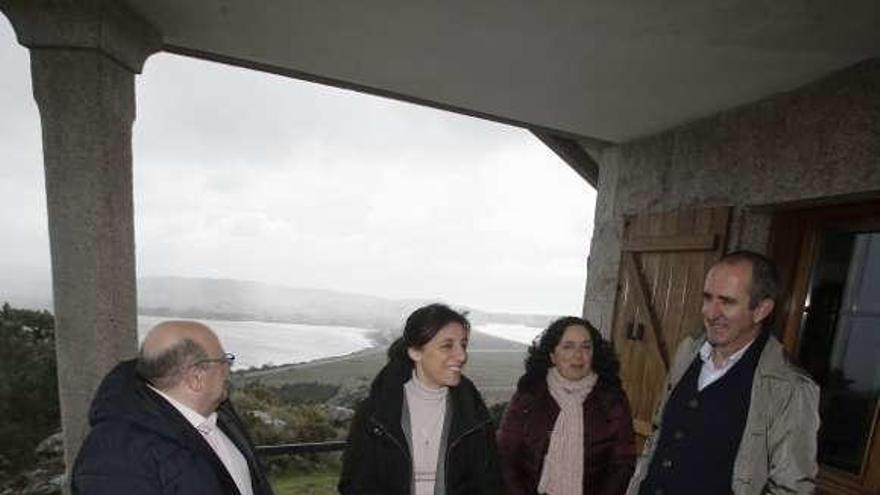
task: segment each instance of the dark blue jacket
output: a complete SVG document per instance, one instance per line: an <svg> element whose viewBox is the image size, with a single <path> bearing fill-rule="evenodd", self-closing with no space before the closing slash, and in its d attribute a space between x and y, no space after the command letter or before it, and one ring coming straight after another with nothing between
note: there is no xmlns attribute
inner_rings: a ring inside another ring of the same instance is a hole
<svg viewBox="0 0 880 495"><path fill-rule="evenodd" d="M134 359L121 363L108 374L100 385L90 410L91 430L78 455L72 473L72 493L78 495L240 495L237 487L220 460L198 431L172 406L149 388L136 373ZM254 495L272 495L272 490L259 466L250 441L236 413L227 400L218 409L218 425L237 446L250 465Z"/></svg>

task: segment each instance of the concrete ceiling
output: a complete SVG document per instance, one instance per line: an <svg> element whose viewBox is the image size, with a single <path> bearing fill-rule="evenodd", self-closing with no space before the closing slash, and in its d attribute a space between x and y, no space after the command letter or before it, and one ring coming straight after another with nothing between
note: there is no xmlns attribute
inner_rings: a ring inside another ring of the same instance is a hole
<svg viewBox="0 0 880 495"><path fill-rule="evenodd" d="M367 2L329 0L128 0L129 5L161 31L166 50L399 98L568 135L620 142L647 135L726 109L796 87L867 58L880 56L880 0L602 0L548 1L452 0L446 1L378 0Z"/></svg>

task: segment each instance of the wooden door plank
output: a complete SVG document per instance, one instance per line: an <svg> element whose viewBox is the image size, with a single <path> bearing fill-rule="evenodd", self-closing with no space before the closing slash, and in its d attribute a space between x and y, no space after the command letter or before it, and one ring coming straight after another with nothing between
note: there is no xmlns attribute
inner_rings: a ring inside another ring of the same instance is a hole
<svg viewBox="0 0 880 495"><path fill-rule="evenodd" d="M624 253L624 260L633 288L634 301L637 305L644 313L646 317L645 319L650 331L656 340L656 344L659 355L664 368L664 372L668 373L670 365L670 360L663 335L659 324L653 310L650 305L649 294L644 280L638 266L634 253Z"/></svg>
<svg viewBox="0 0 880 495"><path fill-rule="evenodd" d="M614 323L614 332L615 346L618 351L621 364L621 377L625 389L630 401L634 417L649 417L652 413L651 391L647 389L645 377L652 375L649 364L645 358L644 343L640 341L627 339L627 323L637 321L640 312L638 305L633 302L633 286L623 261L620 266L619 277L618 302L616 306L616 313ZM629 236L644 226L636 218L627 218L624 230L624 235Z"/></svg>
<svg viewBox="0 0 880 495"><path fill-rule="evenodd" d="M684 276L681 304L682 307L693 307L694 311L682 311L678 334L676 337L678 343L687 335L699 328L702 323L702 316L700 311L698 311L702 304L702 296L704 280L704 276L706 272L705 261L709 253L704 254L694 254L688 259Z"/></svg>
<svg viewBox="0 0 880 495"><path fill-rule="evenodd" d="M622 260L620 269L621 285L620 295L625 297L622 301L628 306L627 310L619 313L618 336L626 354L621 356L622 369L629 368L624 374L628 380L625 384L627 393L630 399L634 417L648 419L653 415L658 387L662 387L661 383L665 374L658 353L650 348L653 344L651 339L630 340L626 338L627 325L646 321L648 317L640 304L636 302L637 293L636 284L626 266L626 262ZM625 237L640 235L650 235L656 223L654 219L655 215L641 215L628 218L624 232Z"/></svg>
<svg viewBox="0 0 880 495"><path fill-rule="evenodd" d="M652 426L650 422L638 419L633 419L633 426L636 434L640 435L645 437L650 436L653 431Z"/></svg>
<svg viewBox="0 0 880 495"><path fill-rule="evenodd" d="M675 288L678 284L679 272L678 260L690 251L674 251L670 252L657 252L649 254L659 259L658 270L652 306L656 312L662 333L664 344L670 364L672 355L669 350L674 349L678 342L674 335L678 333L678 328L674 323L677 314L681 313L678 307L674 306L672 301ZM693 229L681 230L683 221L686 225L691 223L688 218L688 214L680 212L671 212L665 214L661 222L663 234L670 238L680 237L683 233L691 234Z"/></svg>

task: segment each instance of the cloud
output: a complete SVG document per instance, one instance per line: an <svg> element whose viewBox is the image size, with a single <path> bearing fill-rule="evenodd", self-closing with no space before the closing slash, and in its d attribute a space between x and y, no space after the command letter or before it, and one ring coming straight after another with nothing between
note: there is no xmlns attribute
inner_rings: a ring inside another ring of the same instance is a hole
<svg viewBox="0 0 880 495"><path fill-rule="evenodd" d="M161 53L150 58L137 82L137 114L133 139L137 261L139 275L207 276L256 280L295 286L337 289L391 297L432 298L494 310L559 313L580 313L595 192L526 130L362 94ZM0 63L7 69L0 79L1 145L6 162L0 169L0 228L16 241L0 243L0 256L12 263L49 264L38 115L30 93L26 51L15 43L9 27L0 26Z"/></svg>
<svg viewBox="0 0 880 495"><path fill-rule="evenodd" d="M0 259L3 263L34 267L47 267L49 262L48 230L39 114L31 89L28 51L16 42L11 24L0 14L0 66L3 70L0 76L0 155L0 248Z"/></svg>

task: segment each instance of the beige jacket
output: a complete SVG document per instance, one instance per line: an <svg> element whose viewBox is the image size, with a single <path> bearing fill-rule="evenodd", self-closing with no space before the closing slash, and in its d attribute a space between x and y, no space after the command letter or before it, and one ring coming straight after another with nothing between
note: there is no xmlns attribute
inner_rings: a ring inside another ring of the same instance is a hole
<svg viewBox="0 0 880 495"><path fill-rule="evenodd" d="M742 439L734 463L732 487L734 495L793 494L813 494L818 467L816 459L817 447L819 388L809 377L789 363L784 356L782 345L771 336L762 352L756 370L752 388L750 406ZM662 431L662 414L671 393L697 355L705 340L705 336L685 338L680 345L667 380L666 392L654 414L653 423L654 432L647 440L626 495L637 495L640 483L646 475L659 437ZM694 487L694 493L699 493L699 487Z"/></svg>

